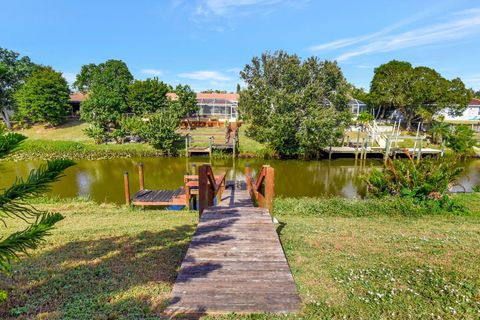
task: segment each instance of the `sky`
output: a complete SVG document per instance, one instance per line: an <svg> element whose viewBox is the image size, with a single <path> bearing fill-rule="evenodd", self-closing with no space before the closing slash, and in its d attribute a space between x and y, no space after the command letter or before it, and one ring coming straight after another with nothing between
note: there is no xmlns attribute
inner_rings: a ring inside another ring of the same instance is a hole
<svg viewBox="0 0 480 320"><path fill-rule="evenodd" d="M337 60L347 80L357 86L368 90L374 68L393 59L409 61L415 66L421 65L433 68L449 79L459 77L470 87L480 90L480 0L363 0L187 0L138 0L134 1L84 0L80 1L64 0L0 0L0 46L30 57L34 62L49 65L61 72L71 84L83 64L100 63L109 59L120 59L126 62L135 78L157 77L170 84L189 84L197 91L212 89L234 91L241 80L238 74L252 58L266 51L284 50L304 58L315 55L322 59Z"/></svg>

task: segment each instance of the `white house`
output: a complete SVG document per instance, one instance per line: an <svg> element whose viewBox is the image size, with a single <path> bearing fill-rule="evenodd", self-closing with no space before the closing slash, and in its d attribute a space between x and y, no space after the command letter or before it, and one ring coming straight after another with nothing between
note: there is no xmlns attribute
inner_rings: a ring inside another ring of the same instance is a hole
<svg viewBox="0 0 480 320"><path fill-rule="evenodd" d="M441 116L442 115L445 117L445 121L454 123L457 122L474 122L472 123L480 122L480 99L475 98L471 100L469 104L465 110L462 114L458 116L454 116L450 114L449 115L448 109L441 112Z"/></svg>

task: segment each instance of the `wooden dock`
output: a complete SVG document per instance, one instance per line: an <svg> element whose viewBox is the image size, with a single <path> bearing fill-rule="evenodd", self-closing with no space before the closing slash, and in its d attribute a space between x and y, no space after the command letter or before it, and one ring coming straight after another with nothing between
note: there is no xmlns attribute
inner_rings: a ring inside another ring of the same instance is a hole
<svg viewBox="0 0 480 320"><path fill-rule="evenodd" d="M198 226L180 269L172 291L170 304L165 311L166 316L178 316L199 317L206 314L249 313L265 312L276 313L290 313L298 311L300 304L300 299L272 219L267 208L255 207L250 194L259 195L265 190L273 190L273 184L264 188L256 188L263 182L273 182L273 177L268 176L268 172L273 173L273 169L268 167L263 174L258 175L261 180L254 184L247 177L247 182L238 182L228 185L216 207L207 207L201 215ZM265 198L271 198L273 194L260 195Z"/></svg>

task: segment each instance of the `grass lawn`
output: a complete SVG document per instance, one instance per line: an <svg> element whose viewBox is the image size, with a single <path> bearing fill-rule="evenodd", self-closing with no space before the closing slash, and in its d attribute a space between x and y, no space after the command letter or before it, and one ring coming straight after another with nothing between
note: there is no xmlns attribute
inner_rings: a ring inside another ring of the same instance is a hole
<svg viewBox="0 0 480 320"><path fill-rule="evenodd" d="M278 199L276 206L279 234L303 302L303 308L300 314L288 318L321 319L377 319L404 318L477 319L480 315L480 272L480 193L456 197L471 210L470 215L426 214L407 216L400 210L383 211L377 212L376 208L386 207L379 203L360 204L355 201L334 199L304 200L305 213L300 209L302 205L292 206L287 199ZM8 289L10 297L7 303L0 305L0 318L81 319L121 319L158 318L164 308L179 266L197 222L196 214L187 212L143 211L79 201L42 203L43 208L54 208L66 216L43 247L14 265L13 277L0 276L0 287ZM266 315L251 315L244 318L273 319L286 317ZM9 230L20 228L20 224L10 224ZM236 319L236 315L228 315L221 318ZM357 204L361 206L361 210L353 210Z"/></svg>
<svg viewBox="0 0 480 320"><path fill-rule="evenodd" d="M83 131L83 130L89 126L86 122L78 120L71 120L66 123L54 128L47 128L43 125L35 125L30 128L26 129L22 129L17 132L21 133L31 139L40 140L68 141L85 142L92 142L92 139L86 136Z"/></svg>

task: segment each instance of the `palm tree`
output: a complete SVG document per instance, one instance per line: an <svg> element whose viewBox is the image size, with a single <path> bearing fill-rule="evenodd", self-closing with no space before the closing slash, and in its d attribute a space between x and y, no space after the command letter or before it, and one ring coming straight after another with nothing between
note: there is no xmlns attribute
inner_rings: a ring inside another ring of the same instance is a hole
<svg viewBox="0 0 480 320"><path fill-rule="evenodd" d="M430 134L432 135L432 139L435 144L441 143L449 134L450 132L450 125L447 123L443 121L433 121L432 125L429 130Z"/></svg>

